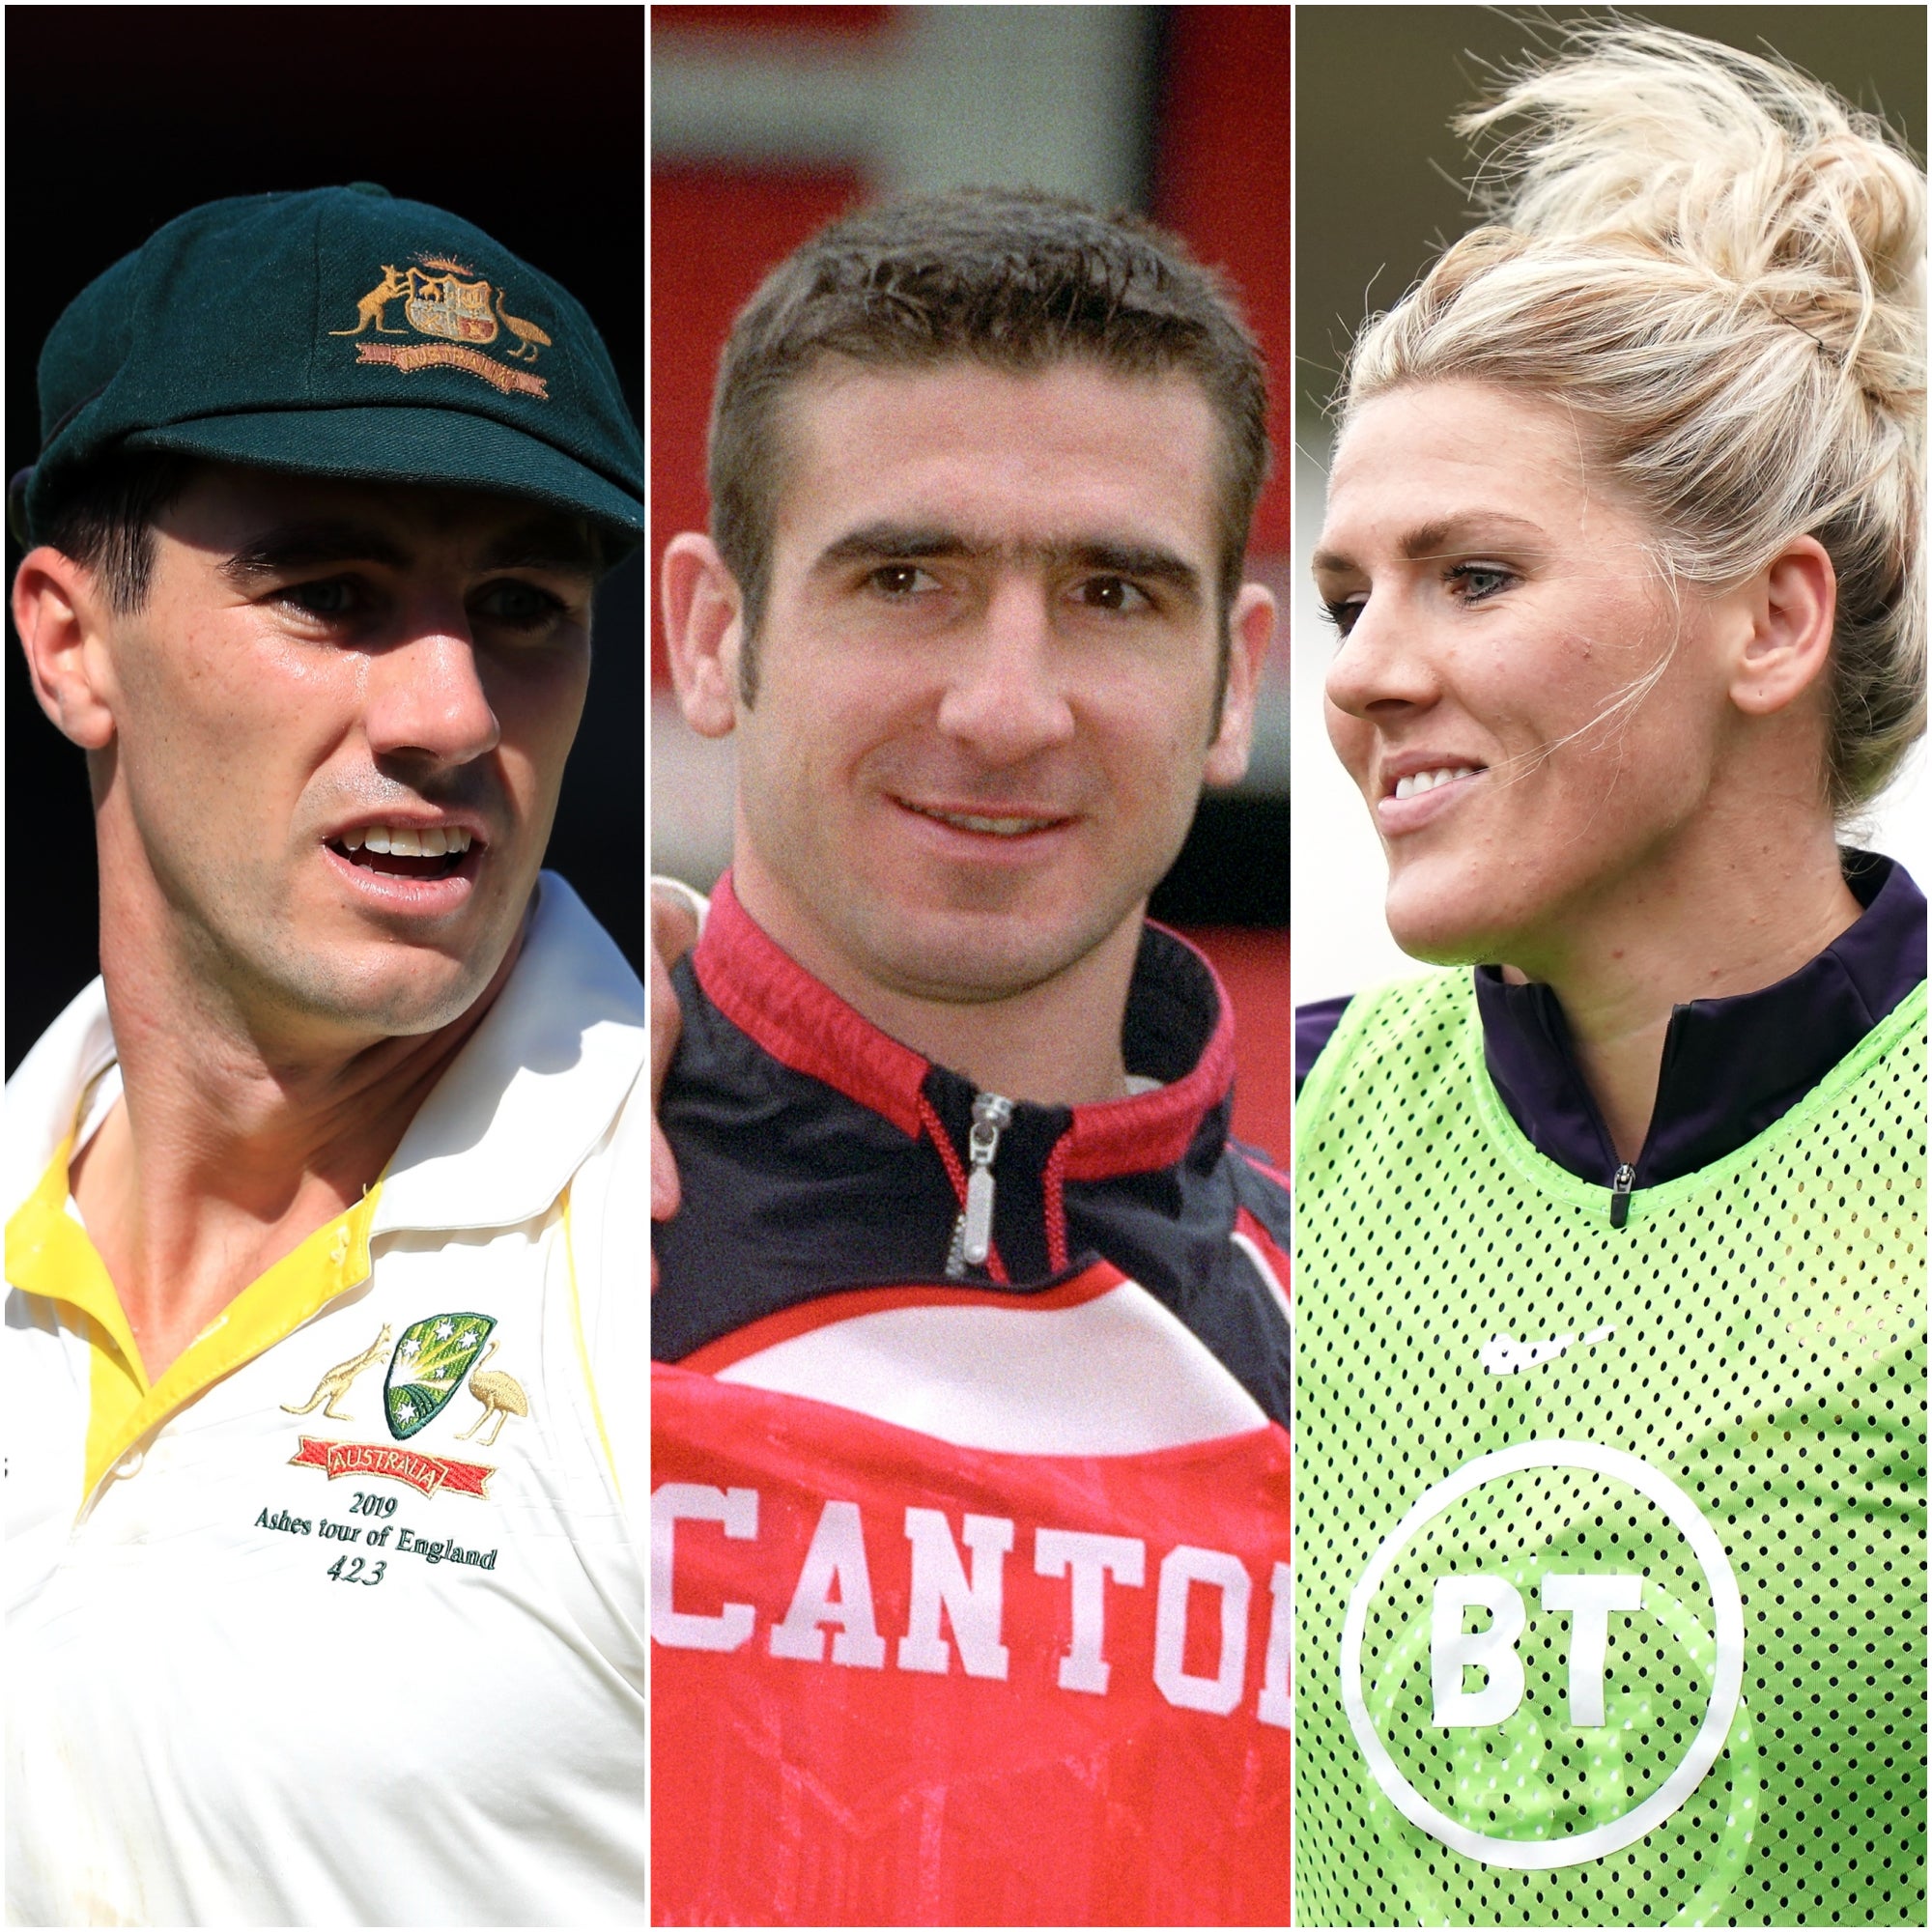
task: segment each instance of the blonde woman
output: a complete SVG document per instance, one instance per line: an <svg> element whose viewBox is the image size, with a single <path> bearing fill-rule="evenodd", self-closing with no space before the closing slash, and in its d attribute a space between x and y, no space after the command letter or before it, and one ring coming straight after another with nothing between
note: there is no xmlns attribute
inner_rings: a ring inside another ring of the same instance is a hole
<svg viewBox="0 0 1932 1932"><path fill-rule="evenodd" d="M1784 67L1681 36L1625 29L1519 80L1467 128L1503 136L1494 214L1360 336L1349 365L1317 580L1341 637L1327 683L1330 731L1386 846L1389 926L1406 951L1446 968L1310 1015L1318 1048L1297 1119L1297 1921L1304 1923L1923 1923L1925 1913L1924 900L1900 867L1839 842L1923 727L1921 173L1881 128Z"/></svg>

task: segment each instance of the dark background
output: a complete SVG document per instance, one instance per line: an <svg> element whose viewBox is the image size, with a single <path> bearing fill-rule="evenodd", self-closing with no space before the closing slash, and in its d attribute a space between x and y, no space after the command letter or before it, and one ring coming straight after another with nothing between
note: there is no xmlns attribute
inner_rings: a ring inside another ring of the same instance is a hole
<svg viewBox="0 0 1932 1932"><path fill-rule="evenodd" d="M40 436L34 367L50 325L86 283L185 209L221 196L368 180L462 215L567 286L596 320L640 421L643 408L644 15L643 7L15 7L6 11L7 474L32 464ZM6 1061L8 1071L98 968L94 836L83 756L43 719L9 623L6 680ZM589 702L566 781L548 863L567 876L637 965L641 966L645 686L643 569L634 555L599 594ZM8 582L22 554L8 537Z"/></svg>

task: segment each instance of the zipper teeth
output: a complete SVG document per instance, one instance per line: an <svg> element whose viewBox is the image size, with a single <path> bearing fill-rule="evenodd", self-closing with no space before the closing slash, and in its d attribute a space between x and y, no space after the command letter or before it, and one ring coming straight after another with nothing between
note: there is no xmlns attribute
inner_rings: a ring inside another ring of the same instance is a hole
<svg viewBox="0 0 1932 1932"><path fill-rule="evenodd" d="M1045 1228L1049 1266L1055 1274L1064 1272L1069 1264L1065 1199L1065 1175L1073 1130L1070 1125L1055 1143L1044 1171L1044 1195Z"/></svg>

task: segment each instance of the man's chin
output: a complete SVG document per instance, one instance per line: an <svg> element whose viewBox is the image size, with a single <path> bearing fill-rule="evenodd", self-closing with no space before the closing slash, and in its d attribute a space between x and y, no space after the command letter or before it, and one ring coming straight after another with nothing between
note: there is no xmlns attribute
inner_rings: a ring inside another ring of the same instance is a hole
<svg viewBox="0 0 1932 1932"><path fill-rule="evenodd" d="M462 1020L501 978L511 941L507 938L482 954L456 956L426 947L384 946L371 956L312 956L284 978L283 995L290 1006L309 1020L367 1038L419 1037L436 1033Z"/></svg>
<svg viewBox="0 0 1932 1932"><path fill-rule="evenodd" d="M338 1024L344 1031L384 1037L419 1037L435 1033L461 1020L475 1005L490 981L468 972L455 979L424 975L422 980L376 984L355 982L332 986L310 983L301 988L300 1006L315 1019Z"/></svg>
<svg viewBox="0 0 1932 1932"><path fill-rule="evenodd" d="M874 951L885 980L903 996L955 1005L987 1005L1023 996L1080 964L1116 929L1113 925L1097 931L1039 926L1009 916L955 915L922 924L922 929L885 935Z"/></svg>

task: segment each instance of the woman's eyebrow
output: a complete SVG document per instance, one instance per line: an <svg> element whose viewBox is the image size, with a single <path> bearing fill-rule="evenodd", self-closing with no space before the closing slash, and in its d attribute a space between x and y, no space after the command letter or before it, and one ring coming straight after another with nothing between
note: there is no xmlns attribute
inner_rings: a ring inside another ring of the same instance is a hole
<svg viewBox="0 0 1932 1932"><path fill-rule="evenodd" d="M1406 560L1422 560L1468 546L1473 539L1504 531L1519 531L1544 538L1547 534L1541 524L1508 511L1475 509L1417 524L1403 533L1397 544L1397 554ZM1344 574L1357 569L1355 559L1343 551L1321 548L1313 554L1312 566L1318 573Z"/></svg>
<svg viewBox="0 0 1932 1932"><path fill-rule="evenodd" d="M1404 534L1399 545L1400 554L1408 560L1422 560L1466 545L1475 538L1486 537L1501 529L1521 531L1544 536L1543 526L1532 520L1507 511L1476 509L1417 525Z"/></svg>

